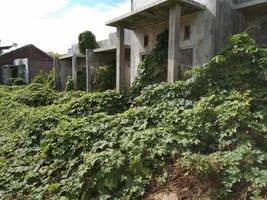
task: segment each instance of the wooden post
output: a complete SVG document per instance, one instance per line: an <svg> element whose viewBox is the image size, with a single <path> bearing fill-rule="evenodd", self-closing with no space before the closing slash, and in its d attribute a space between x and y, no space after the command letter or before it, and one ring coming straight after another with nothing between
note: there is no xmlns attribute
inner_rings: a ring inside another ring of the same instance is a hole
<svg viewBox="0 0 267 200"><path fill-rule="evenodd" d="M126 87L125 82L125 55L124 34L124 28L118 27L117 28L117 43L116 60L116 89L119 93L120 92L124 91Z"/></svg>
<svg viewBox="0 0 267 200"><path fill-rule="evenodd" d="M78 89L77 80L77 55L73 55L72 60L72 78L74 86L74 90L77 90Z"/></svg>
<svg viewBox="0 0 267 200"><path fill-rule="evenodd" d="M168 83L172 83L178 80L180 75L179 62L181 57L180 52L180 36L181 16L181 5L179 4L175 4L170 8L169 13L169 40L168 59Z"/></svg>

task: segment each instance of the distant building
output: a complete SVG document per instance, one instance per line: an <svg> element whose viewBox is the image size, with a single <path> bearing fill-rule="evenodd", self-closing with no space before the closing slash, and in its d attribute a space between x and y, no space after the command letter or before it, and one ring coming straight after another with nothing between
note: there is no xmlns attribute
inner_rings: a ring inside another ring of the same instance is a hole
<svg viewBox="0 0 267 200"><path fill-rule="evenodd" d="M13 78L19 78L23 79L25 83L29 84L36 75L42 71L47 73L53 69L53 58L35 46L30 44L4 54L0 56L0 84L10 84Z"/></svg>

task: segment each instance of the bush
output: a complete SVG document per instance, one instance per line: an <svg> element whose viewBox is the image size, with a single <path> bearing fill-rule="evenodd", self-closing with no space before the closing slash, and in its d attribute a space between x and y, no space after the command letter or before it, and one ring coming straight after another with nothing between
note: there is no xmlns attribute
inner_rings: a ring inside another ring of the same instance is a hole
<svg viewBox="0 0 267 200"><path fill-rule="evenodd" d="M56 93L52 90L46 87L45 88L42 84L38 84L36 83L25 87L17 91L13 97L15 101L19 102L31 107L45 106L53 104L57 99L58 97Z"/></svg>
<svg viewBox="0 0 267 200"><path fill-rule="evenodd" d="M94 80L94 86L95 90L99 91L103 91L108 90L115 89L116 85L116 67L111 65L104 65L106 66L101 66L96 69Z"/></svg>
<svg viewBox="0 0 267 200"><path fill-rule="evenodd" d="M80 71L78 71L77 76L78 80L77 78L77 84L78 90L85 91L86 91L86 68L82 68L82 70Z"/></svg>
<svg viewBox="0 0 267 200"><path fill-rule="evenodd" d="M11 78L7 81L9 81L11 85L19 85L17 86L22 85L26 85L25 81L23 79L19 78Z"/></svg>
<svg viewBox="0 0 267 200"><path fill-rule="evenodd" d="M51 71L47 73L46 71L46 73L41 71L42 72L40 72L36 75L32 81L32 83L42 84L43 85L48 87L52 89L54 89L54 71Z"/></svg>
<svg viewBox="0 0 267 200"><path fill-rule="evenodd" d="M74 83L71 77L69 75L67 78L66 84L65 91L73 91L74 89Z"/></svg>

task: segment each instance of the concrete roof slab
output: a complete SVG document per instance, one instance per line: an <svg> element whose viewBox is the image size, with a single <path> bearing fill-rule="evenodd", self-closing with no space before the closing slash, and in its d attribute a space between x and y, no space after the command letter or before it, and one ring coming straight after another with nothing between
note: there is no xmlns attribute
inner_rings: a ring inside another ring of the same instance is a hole
<svg viewBox="0 0 267 200"><path fill-rule="evenodd" d="M267 0L253 0L245 3L237 4L235 5L235 9L238 11L242 12L243 14L252 15L257 15L266 14L267 12Z"/></svg>
<svg viewBox="0 0 267 200"><path fill-rule="evenodd" d="M158 23L168 20L169 16L169 7L175 3L177 3L181 4L182 8L182 15L184 15L198 11L205 10L205 6L199 3L192 0L159 0L155 2L136 10L109 21L105 24L109 26L120 27L122 27L130 30L134 30L140 28L141 28Z"/></svg>
<svg viewBox="0 0 267 200"><path fill-rule="evenodd" d="M112 52L116 52L116 45L114 46L106 47L94 49L94 53L98 53L107 52L107 53ZM130 45L125 45L125 49L130 49Z"/></svg>
<svg viewBox="0 0 267 200"><path fill-rule="evenodd" d="M58 58L61 60L66 59L73 59L71 58L75 55L73 54L66 54ZM85 55L81 54L74 54L78 57L76 58L85 58Z"/></svg>

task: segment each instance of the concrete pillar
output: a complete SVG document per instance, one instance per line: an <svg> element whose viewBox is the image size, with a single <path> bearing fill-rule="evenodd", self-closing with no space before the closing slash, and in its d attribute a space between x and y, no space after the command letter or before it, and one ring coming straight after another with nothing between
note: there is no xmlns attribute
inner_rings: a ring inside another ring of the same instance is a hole
<svg viewBox="0 0 267 200"><path fill-rule="evenodd" d="M93 75L93 55L94 57L93 52L93 50L91 49L86 49L86 86L87 92L91 92L92 91Z"/></svg>
<svg viewBox="0 0 267 200"><path fill-rule="evenodd" d="M77 55L73 55L72 60L72 81L73 79L74 90L77 90L78 89L77 80Z"/></svg>
<svg viewBox="0 0 267 200"><path fill-rule="evenodd" d="M60 91L62 90L61 83L61 76L62 78L61 69L60 61L56 58L53 59L54 71L54 79L55 89Z"/></svg>
<svg viewBox="0 0 267 200"><path fill-rule="evenodd" d="M124 91L126 86L125 79L125 55L124 34L124 28L118 27L117 28L117 43L116 60L116 89L119 93L120 92Z"/></svg>
<svg viewBox="0 0 267 200"><path fill-rule="evenodd" d="M181 12L181 5L179 4L175 4L170 8L169 13L169 38L168 57L168 71L167 80L170 84L178 80L180 75L180 70L179 63L181 55L180 54L180 42Z"/></svg>

